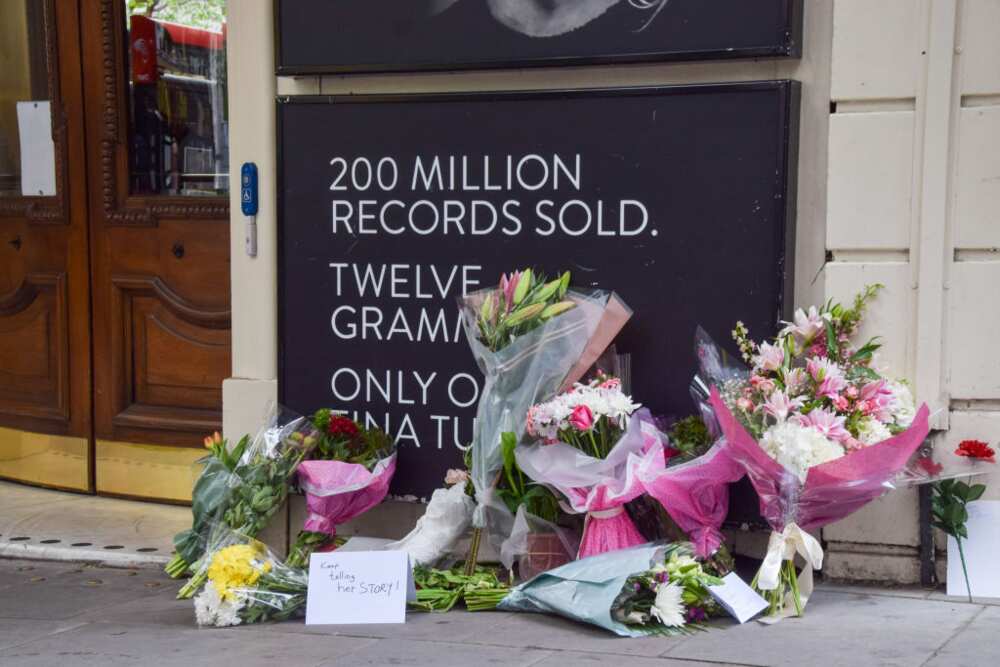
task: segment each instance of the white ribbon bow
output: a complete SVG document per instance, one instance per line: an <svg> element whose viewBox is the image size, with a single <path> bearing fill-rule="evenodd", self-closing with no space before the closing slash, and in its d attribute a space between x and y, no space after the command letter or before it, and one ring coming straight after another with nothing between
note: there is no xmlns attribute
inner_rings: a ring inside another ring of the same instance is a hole
<svg viewBox="0 0 1000 667"><path fill-rule="evenodd" d="M781 567L783 560L793 560L796 553L800 554L806 562L803 572L803 576L810 575L813 568L818 570L822 568L823 552L821 545L815 538L793 522L786 525L782 532L772 531L770 537L767 552L757 578L758 586L761 590L773 590L778 587Z"/></svg>

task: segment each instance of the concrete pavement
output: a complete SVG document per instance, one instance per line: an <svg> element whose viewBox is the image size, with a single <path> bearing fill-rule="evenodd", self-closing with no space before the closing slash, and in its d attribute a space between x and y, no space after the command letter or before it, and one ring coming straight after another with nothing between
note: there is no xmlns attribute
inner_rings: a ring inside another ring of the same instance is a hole
<svg viewBox="0 0 1000 667"><path fill-rule="evenodd" d="M623 639L557 618L525 614L453 612L439 615L410 613L404 625L306 627L301 621L222 629L197 629L191 603L173 599L178 584L155 569L120 569L70 563L0 559L0 664L5 667L101 665L179 665L224 664L241 667L261 665L345 666L362 665L455 665L584 666L601 664L670 667L705 665L821 665L986 666L1000 664L1000 602L962 603L936 592L917 589L892 590L821 585L810 602L806 617L766 627L754 622L741 626L722 620L711 631L682 639Z"/></svg>

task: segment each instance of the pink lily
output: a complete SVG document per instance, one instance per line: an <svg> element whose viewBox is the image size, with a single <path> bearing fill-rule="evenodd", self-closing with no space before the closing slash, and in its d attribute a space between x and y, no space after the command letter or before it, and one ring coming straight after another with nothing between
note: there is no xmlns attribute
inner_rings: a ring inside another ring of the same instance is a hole
<svg viewBox="0 0 1000 667"><path fill-rule="evenodd" d="M844 442L851 437L849 432L845 427L846 418L843 416L838 416L831 412L823 408L818 408L813 410L807 415L797 417L797 421L803 426L812 427L829 439L839 442Z"/></svg>

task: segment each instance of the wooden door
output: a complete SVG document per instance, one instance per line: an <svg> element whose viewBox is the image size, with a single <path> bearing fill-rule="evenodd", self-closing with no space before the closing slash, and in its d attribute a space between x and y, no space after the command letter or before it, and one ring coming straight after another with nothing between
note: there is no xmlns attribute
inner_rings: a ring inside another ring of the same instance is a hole
<svg viewBox="0 0 1000 667"><path fill-rule="evenodd" d="M95 461L98 493L177 500L189 498L194 460L202 454L201 441L206 434L221 427L221 383L230 374L229 214L226 152L224 32L196 31L127 17L124 0L89 0L80 3L86 128L92 279ZM151 53L161 59L150 64Z"/></svg>
<svg viewBox="0 0 1000 667"><path fill-rule="evenodd" d="M76 0L10 0L0 4L0 202L0 477L60 488L89 491L93 488L90 448L91 422L90 314L86 181L80 60L79 25ZM45 126L40 136L28 132L29 117L50 127L51 143L44 140ZM17 103L28 105L19 119ZM40 181L31 174L49 175ZM43 113L47 101L51 113Z"/></svg>

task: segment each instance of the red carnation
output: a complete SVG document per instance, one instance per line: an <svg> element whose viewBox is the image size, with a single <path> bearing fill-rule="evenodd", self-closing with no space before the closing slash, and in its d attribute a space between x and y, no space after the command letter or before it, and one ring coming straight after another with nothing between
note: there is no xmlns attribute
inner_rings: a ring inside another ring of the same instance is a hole
<svg viewBox="0 0 1000 667"><path fill-rule="evenodd" d="M341 415L331 417L327 430L329 435L334 436L343 436L352 438L359 434L359 429L356 423L349 418Z"/></svg>
<svg viewBox="0 0 1000 667"><path fill-rule="evenodd" d="M973 459L986 461L991 463L995 463L995 451L985 442L977 440L963 440L955 451L956 455Z"/></svg>

